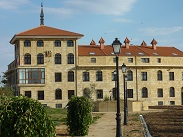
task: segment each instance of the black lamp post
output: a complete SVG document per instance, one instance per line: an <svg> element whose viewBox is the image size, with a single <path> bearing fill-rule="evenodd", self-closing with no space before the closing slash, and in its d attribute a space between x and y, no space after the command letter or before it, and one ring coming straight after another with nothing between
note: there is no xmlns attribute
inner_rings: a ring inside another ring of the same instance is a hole
<svg viewBox="0 0 183 137"><path fill-rule="evenodd" d="M127 125L127 108L128 110L127 103L127 86L126 82L127 80L127 76L125 75L126 71L126 66L123 62L122 69L124 84L124 125Z"/></svg>
<svg viewBox="0 0 183 137"><path fill-rule="evenodd" d="M114 53L116 56L116 81L117 85L116 83L117 89L117 106L116 121L117 125L116 126L116 137L122 137L121 121L120 105L120 101L119 86L119 74L118 57L119 59L118 55L120 54L121 49L121 45L122 45L120 41L119 42L118 38L115 38L115 39L112 44L113 49Z"/></svg>

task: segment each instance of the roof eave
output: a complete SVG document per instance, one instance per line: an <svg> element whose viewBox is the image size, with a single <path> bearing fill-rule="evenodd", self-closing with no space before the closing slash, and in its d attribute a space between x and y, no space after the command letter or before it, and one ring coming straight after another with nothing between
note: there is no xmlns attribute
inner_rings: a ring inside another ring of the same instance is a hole
<svg viewBox="0 0 183 137"><path fill-rule="evenodd" d="M14 35L14 37L10 40L10 44L14 44L16 40L21 39L27 39L25 38L31 39L35 39L40 38L38 39L45 38L55 38L53 39L58 38L70 38L79 39L83 37L85 35L76 35L66 36L68 35L63 36L55 35L56 36L51 35L53 36L46 35L38 36L32 35L28 35L22 36L24 35L18 36L20 35Z"/></svg>

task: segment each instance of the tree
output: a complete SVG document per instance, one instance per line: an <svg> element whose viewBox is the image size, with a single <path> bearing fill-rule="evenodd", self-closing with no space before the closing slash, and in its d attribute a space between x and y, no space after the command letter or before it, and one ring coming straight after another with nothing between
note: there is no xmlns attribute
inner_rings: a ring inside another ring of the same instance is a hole
<svg viewBox="0 0 183 137"><path fill-rule="evenodd" d="M0 136L5 137L51 137L55 136L55 128L53 123L49 118L44 108L41 103L36 100L31 99L24 96L16 97L12 97L12 98L4 96L0 98L1 99L0 108Z"/></svg>
<svg viewBox="0 0 183 137"><path fill-rule="evenodd" d="M88 98L91 99L92 99L93 95L94 94L96 90L95 91L96 84L90 84L90 87L87 87L83 89L83 96Z"/></svg>
<svg viewBox="0 0 183 137"><path fill-rule="evenodd" d="M0 92L0 96L13 96L14 94L14 92L8 83L7 76L7 72L3 72L3 76L0 76ZM3 85L2 87L1 85L2 83Z"/></svg>
<svg viewBox="0 0 183 137"><path fill-rule="evenodd" d="M69 128L70 135L73 136L83 136L88 135L89 129L89 125L91 124L92 120L92 114L91 116L92 109L92 105L89 99L84 97L81 97L73 96L70 101L69 101L67 106L68 106L67 120L67 124Z"/></svg>

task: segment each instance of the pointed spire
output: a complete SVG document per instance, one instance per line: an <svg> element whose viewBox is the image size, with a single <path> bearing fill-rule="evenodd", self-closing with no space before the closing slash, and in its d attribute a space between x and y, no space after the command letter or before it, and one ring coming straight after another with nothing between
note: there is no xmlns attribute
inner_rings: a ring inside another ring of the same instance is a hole
<svg viewBox="0 0 183 137"><path fill-rule="evenodd" d="M151 40L152 47L155 51L156 49L156 47L157 41L153 38L152 42Z"/></svg>
<svg viewBox="0 0 183 137"><path fill-rule="evenodd" d="M129 49L129 46L130 40L126 37L125 41L124 39L125 47L127 49Z"/></svg>
<svg viewBox="0 0 183 137"><path fill-rule="evenodd" d="M141 46L147 46L146 42L143 40L143 43L142 41Z"/></svg>
<svg viewBox="0 0 183 137"><path fill-rule="evenodd" d="M103 38L101 37L99 41L100 44L104 44L105 42Z"/></svg>
<svg viewBox="0 0 183 137"><path fill-rule="evenodd" d="M96 45L95 40L94 42L93 38L90 44L91 45Z"/></svg>
<svg viewBox="0 0 183 137"><path fill-rule="evenodd" d="M100 45L100 48L103 49L104 49L104 46L105 40L101 37L99 41Z"/></svg>
<svg viewBox="0 0 183 137"><path fill-rule="evenodd" d="M43 7L43 3L41 3L41 7L40 20L40 25L44 25L44 18Z"/></svg>

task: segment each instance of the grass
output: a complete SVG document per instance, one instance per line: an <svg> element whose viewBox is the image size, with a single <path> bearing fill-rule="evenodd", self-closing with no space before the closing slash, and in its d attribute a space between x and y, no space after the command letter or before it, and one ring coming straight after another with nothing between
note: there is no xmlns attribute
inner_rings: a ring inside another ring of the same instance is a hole
<svg viewBox="0 0 183 137"><path fill-rule="evenodd" d="M47 113L50 117L50 121L51 120L54 122L55 126L61 125L65 125L66 123L67 113L67 109L65 108L62 109L58 108L45 108ZM98 113L92 113L93 119L92 123L94 123L98 120L96 119L102 118L100 117L104 114Z"/></svg>
<svg viewBox="0 0 183 137"><path fill-rule="evenodd" d="M50 117L50 121L51 120L54 122L55 126L63 124L66 124L67 110L68 109L63 108L65 109L55 108L45 108L47 113Z"/></svg>

